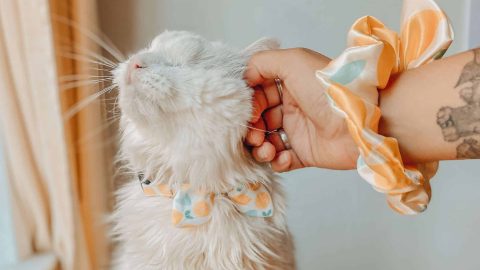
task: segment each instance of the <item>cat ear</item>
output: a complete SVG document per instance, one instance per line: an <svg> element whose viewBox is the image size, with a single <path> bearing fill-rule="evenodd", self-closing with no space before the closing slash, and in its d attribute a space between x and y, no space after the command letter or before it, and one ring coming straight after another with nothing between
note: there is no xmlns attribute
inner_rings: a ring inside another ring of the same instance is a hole
<svg viewBox="0 0 480 270"><path fill-rule="evenodd" d="M276 39L272 38L268 38L264 37L254 42L248 46L242 51L247 55L251 55L256 52L266 50L277 49L280 47L280 43Z"/></svg>

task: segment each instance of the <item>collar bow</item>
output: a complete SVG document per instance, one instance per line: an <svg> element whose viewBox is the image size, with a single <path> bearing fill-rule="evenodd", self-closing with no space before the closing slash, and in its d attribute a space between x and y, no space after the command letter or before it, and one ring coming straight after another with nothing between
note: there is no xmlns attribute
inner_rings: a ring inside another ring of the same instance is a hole
<svg viewBox="0 0 480 270"><path fill-rule="evenodd" d="M161 196L168 197L173 199L172 208L172 223L177 227L186 227L200 225L206 223L211 217L211 212L216 197L220 196L232 201L236 209L242 214L253 217L271 217L273 214L273 207L271 195L263 184L258 182L245 185L239 186L227 192L222 193L206 192L192 189L190 184L182 184L179 189L174 190L167 185L159 183L155 184L149 180L145 180L140 174L139 178L143 191L146 196Z"/></svg>

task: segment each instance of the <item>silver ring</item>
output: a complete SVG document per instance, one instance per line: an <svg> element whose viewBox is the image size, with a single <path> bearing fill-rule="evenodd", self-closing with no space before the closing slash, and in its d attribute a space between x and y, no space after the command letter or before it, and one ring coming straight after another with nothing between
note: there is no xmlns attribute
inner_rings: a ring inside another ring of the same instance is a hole
<svg viewBox="0 0 480 270"><path fill-rule="evenodd" d="M291 145L290 145L288 137L284 130L285 129L280 128L279 130L278 128L278 133L284 145L285 150L287 150L291 149Z"/></svg>
<svg viewBox="0 0 480 270"><path fill-rule="evenodd" d="M282 100L283 96L283 89L282 82L279 78L275 78L277 79L274 79L279 95L281 100Z"/></svg>

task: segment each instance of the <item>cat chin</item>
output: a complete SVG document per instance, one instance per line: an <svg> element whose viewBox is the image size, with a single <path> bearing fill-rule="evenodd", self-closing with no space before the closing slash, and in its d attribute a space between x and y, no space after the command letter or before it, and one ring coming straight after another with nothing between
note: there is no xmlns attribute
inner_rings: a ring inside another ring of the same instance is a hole
<svg viewBox="0 0 480 270"><path fill-rule="evenodd" d="M123 117L121 124L123 130L122 135L120 159L125 160L132 172L141 172L153 180L173 184L188 182L192 185L214 191L223 192L237 185L256 181L268 183L269 176L267 167L253 161L243 144L241 138L245 131L243 127L229 134L219 132L209 135L205 133L203 137L194 135L194 132L185 130L181 132L188 133L184 136L175 132L167 132L167 127L155 129L149 126L143 132L139 127L139 123ZM218 139L211 140L215 135Z"/></svg>

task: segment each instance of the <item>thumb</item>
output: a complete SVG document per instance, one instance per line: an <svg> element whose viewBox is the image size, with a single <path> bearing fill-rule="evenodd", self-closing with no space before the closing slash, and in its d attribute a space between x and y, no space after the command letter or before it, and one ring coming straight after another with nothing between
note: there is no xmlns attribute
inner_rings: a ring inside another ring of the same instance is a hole
<svg viewBox="0 0 480 270"><path fill-rule="evenodd" d="M244 74L244 78L249 86L254 86L262 84L265 80L269 80L277 78L284 79L286 72L285 70L288 66L287 61L288 53L283 49L278 49L276 50L268 50L255 53L250 59L247 64L247 68Z"/></svg>
<svg viewBox="0 0 480 270"><path fill-rule="evenodd" d="M289 150L285 150L278 153L277 154L275 158L271 162L272 169L277 172L284 172L293 170L305 167L294 151L291 149Z"/></svg>

